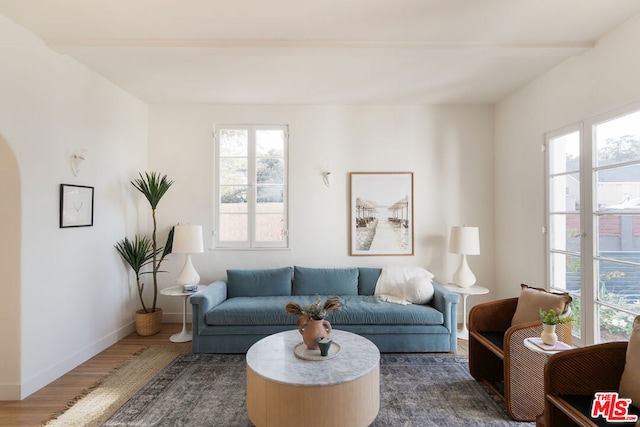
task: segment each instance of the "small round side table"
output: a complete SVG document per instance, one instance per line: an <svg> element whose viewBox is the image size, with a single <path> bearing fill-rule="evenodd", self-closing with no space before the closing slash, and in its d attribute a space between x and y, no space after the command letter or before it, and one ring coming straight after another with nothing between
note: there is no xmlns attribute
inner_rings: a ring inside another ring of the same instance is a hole
<svg viewBox="0 0 640 427"><path fill-rule="evenodd" d="M171 336L169 341L178 343L187 342L192 340L192 332L187 330L186 324L187 308L187 302L190 296L191 296L197 292L184 292L182 286L175 286L163 289L159 292L163 295L174 297L184 297L183 306L183 324L182 331ZM204 289L207 285L198 285L198 291Z"/></svg>
<svg viewBox="0 0 640 427"><path fill-rule="evenodd" d="M484 287L478 286L473 286L465 288L454 284L448 284L443 287L462 296L463 300L463 319L462 328L457 331L457 337L464 340L468 340L469 334L467 327L467 314L466 303L468 295L481 295L489 293L489 289Z"/></svg>

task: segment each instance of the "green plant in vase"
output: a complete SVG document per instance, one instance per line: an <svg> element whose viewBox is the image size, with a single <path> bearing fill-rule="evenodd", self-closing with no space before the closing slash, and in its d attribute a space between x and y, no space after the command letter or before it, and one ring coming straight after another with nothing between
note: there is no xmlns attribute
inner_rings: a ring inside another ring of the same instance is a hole
<svg viewBox="0 0 640 427"><path fill-rule="evenodd" d="M556 313L553 309L547 311L543 311L540 307L539 312L540 318L543 324L549 325L553 325L564 324L572 321L574 317L570 314L565 316L560 316L562 315Z"/></svg>
<svg viewBox="0 0 640 427"><path fill-rule="evenodd" d="M556 325L568 323L573 320L573 316L570 314L564 315L556 313L552 308L547 311L543 311L540 307L539 312L540 318L543 324L543 330L540 337L544 344L555 346L558 340L556 332Z"/></svg>

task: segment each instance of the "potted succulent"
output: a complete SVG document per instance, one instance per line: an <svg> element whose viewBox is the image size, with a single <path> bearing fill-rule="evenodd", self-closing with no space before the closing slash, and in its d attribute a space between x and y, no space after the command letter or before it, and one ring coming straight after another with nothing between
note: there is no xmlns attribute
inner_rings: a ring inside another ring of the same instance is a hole
<svg viewBox="0 0 640 427"><path fill-rule="evenodd" d="M557 342L556 325L571 322L574 317L570 314L563 316L556 313L552 308L547 311L543 311L540 307L539 312L540 318L543 324L543 330L541 334L541 339L545 345L555 345Z"/></svg>
<svg viewBox="0 0 640 427"><path fill-rule="evenodd" d="M170 230L165 245L158 248L156 235L157 231L156 210L158 204L173 182L164 175L154 172L145 172L143 176L141 172L138 178L130 182L134 187L143 194L150 204L153 223L153 229L151 237L136 235L132 241L126 238L116 243L115 247L122 258L135 273L137 289L142 308L136 312L136 330L139 335L144 336L152 335L160 331L162 320L162 309L157 307L158 282L157 278L162 263L167 255L171 253L173 241L173 226ZM143 297L144 284L141 280L141 274L151 274L153 286L153 301L151 306L147 306ZM142 271L146 265L150 265L150 271Z"/></svg>

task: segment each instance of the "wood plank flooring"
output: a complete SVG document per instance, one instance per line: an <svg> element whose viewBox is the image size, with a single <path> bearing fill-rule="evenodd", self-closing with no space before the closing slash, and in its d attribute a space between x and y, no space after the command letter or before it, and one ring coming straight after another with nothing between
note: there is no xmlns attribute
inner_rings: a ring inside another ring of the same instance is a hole
<svg viewBox="0 0 640 427"><path fill-rule="evenodd" d="M39 426L53 414L64 409L69 401L79 395L87 388L122 364L140 350L150 345L170 344L169 337L181 330L183 324L163 324L162 332L150 337L140 337L135 332L108 348L47 386L21 401L0 401L0 426L6 427L21 426ZM458 350L456 354L466 355L468 351L467 341L458 340Z"/></svg>
<svg viewBox="0 0 640 427"><path fill-rule="evenodd" d="M150 337L141 337L134 333L108 348L47 386L21 401L0 401L0 426L39 426L53 414L64 409L69 401L80 394L87 388L122 364L140 350L150 345L163 344L170 344L169 337L173 334L180 331L183 326L179 324L164 324L160 333Z"/></svg>

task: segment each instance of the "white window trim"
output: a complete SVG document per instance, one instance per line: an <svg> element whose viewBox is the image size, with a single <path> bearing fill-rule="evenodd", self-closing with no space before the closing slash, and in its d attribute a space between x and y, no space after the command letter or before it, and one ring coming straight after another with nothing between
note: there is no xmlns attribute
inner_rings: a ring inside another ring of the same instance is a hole
<svg viewBox="0 0 640 427"><path fill-rule="evenodd" d="M588 240L585 234L585 230L589 229L585 223L584 206L592 206L585 204L587 198L591 199L590 195L584 194L588 192L582 184L584 178L585 155L582 140L584 136L584 127L582 123L570 125L545 134L545 141L543 146L545 171L545 253L546 289L553 291L564 292L567 290L553 286L553 274L551 260L552 253L561 253L571 254L567 251L552 250L551 245L551 234L552 226L550 222L551 216L551 200L552 192L550 186L552 176L557 176L563 174L552 174L550 169L550 141L561 136L576 132L580 134L579 155L580 161L579 165L580 185L580 232L582 237L580 243L580 259L583 259ZM588 317L582 309L581 318L581 337L574 336L574 342L579 345L583 345L582 342L585 336L585 317ZM588 301L584 288L586 286L581 286L580 303L581 307L585 307L585 302ZM584 263L581 263L580 273L580 280L584 285L586 275Z"/></svg>
<svg viewBox="0 0 640 427"><path fill-rule="evenodd" d="M214 206L213 243L212 250L289 250L289 187L288 178L289 132L288 125L233 124L215 125L213 134L214 140ZM220 215L219 211L220 189L219 161L220 157L219 132L223 129L238 129L249 130L249 153L248 172L250 181L248 185L249 193L247 197L248 202L249 236L248 241L219 241L219 233ZM284 187L283 191L284 213L284 239L280 241L267 242L255 240L256 219L255 206L256 173L255 168L255 145L254 134L255 130L282 130L284 134Z"/></svg>

